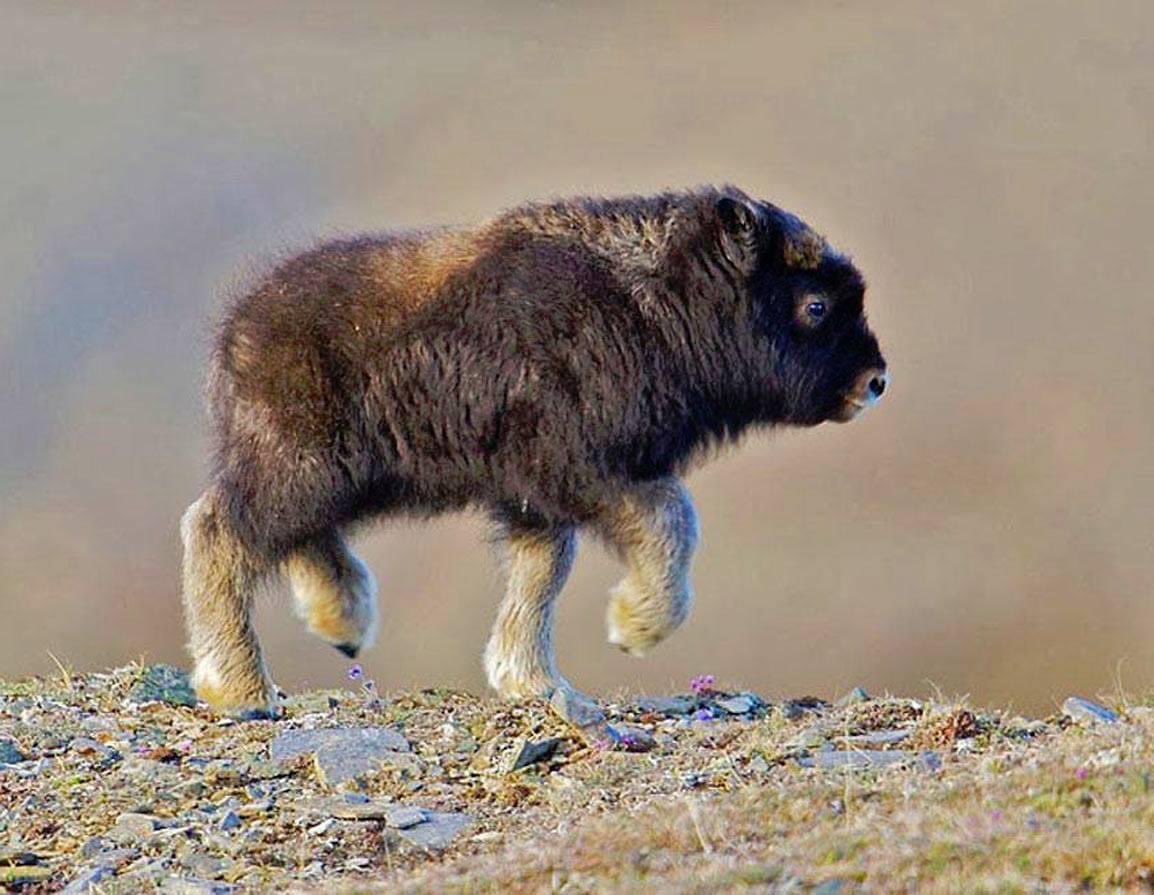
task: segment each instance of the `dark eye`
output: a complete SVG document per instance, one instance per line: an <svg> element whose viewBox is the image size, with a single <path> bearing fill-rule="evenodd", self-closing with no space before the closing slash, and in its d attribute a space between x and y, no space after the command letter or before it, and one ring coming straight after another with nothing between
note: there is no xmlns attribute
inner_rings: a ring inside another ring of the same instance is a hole
<svg viewBox="0 0 1154 895"><path fill-rule="evenodd" d="M815 300L807 303L805 307L805 311L808 317L814 321L820 321L826 314L828 309L825 301Z"/></svg>

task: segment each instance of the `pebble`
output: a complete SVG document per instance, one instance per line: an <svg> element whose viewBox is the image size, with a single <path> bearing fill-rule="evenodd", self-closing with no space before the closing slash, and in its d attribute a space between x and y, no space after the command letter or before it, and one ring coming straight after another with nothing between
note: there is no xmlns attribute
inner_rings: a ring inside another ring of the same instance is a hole
<svg viewBox="0 0 1154 895"><path fill-rule="evenodd" d="M687 715L693 710L695 702L687 697L673 696L671 697L648 697L638 700L638 709L644 712L650 712L670 716Z"/></svg>
<svg viewBox="0 0 1154 895"><path fill-rule="evenodd" d="M15 741L9 739L0 739L0 767L7 765L19 764L29 759L17 748Z"/></svg>
<svg viewBox="0 0 1154 895"><path fill-rule="evenodd" d="M657 745L655 739L648 731L638 727L618 724L614 724L607 727L611 741L616 745L630 752L649 752Z"/></svg>
<svg viewBox="0 0 1154 895"><path fill-rule="evenodd" d="M430 850L439 850L445 848L464 830L473 822L468 815L457 813L427 811L423 822L410 826L398 829L398 835L412 844Z"/></svg>
<svg viewBox="0 0 1154 895"><path fill-rule="evenodd" d="M387 822L390 827L402 830L411 828L428 820L428 813L422 808L415 806L392 806L387 813Z"/></svg>
<svg viewBox="0 0 1154 895"><path fill-rule="evenodd" d="M117 841L135 840L147 837L160 828L160 819L152 815L133 812L127 812L119 815L113 828L108 831L108 836Z"/></svg>
<svg viewBox="0 0 1154 895"><path fill-rule="evenodd" d="M734 715L744 715L749 713L755 709L755 704L752 698L746 695L738 695L730 697L714 700L715 704L729 714Z"/></svg>
<svg viewBox="0 0 1154 895"><path fill-rule="evenodd" d="M218 823L219 829L226 832L233 830L241 826L241 820L238 814L232 810L227 810Z"/></svg>
<svg viewBox="0 0 1154 895"><path fill-rule="evenodd" d="M171 665L157 664L148 667L127 696L129 701L138 703L151 702L160 702L176 706L195 707L197 700L186 672Z"/></svg>
<svg viewBox="0 0 1154 895"><path fill-rule="evenodd" d="M299 755L313 753L323 782L331 786L354 779L373 770L383 763L412 763L411 746L402 734L392 729L381 727L337 728L287 731L274 738L270 748L270 756L275 761L282 761Z"/></svg>
<svg viewBox="0 0 1154 895"><path fill-rule="evenodd" d="M1114 724L1119 722L1119 716L1108 708L1090 700L1077 696L1071 696L1065 700L1062 706L1062 710L1065 715L1074 721L1095 724Z"/></svg>

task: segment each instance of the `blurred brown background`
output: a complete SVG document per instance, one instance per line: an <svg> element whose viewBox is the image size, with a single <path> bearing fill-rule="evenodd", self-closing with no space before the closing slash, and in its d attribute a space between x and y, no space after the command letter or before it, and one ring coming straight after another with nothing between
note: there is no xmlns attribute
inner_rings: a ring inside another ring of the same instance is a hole
<svg viewBox="0 0 1154 895"><path fill-rule="evenodd" d="M583 688L669 690L706 671L776 696L848 690L968 693L976 700L1043 712L1069 692L1111 689L1117 671L1133 691L1154 685L1154 449L1154 288L1149 247L1154 204L1154 7L1148 2L1000 2L878 3L622 4L22 4L0 4L0 674L49 672L48 650L81 669L146 657L183 662L176 520L201 487L206 455L199 387L209 321L234 278L316 236L393 226L475 220L523 198L731 181L800 213L854 255L871 280L871 318L890 360L894 387L879 409L852 425L758 436L691 478L703 525L695 615L678 635L641 663L603 644L603 599L618 570L589 544L564 599L558 637L563 670ZM381 581L383 636L364 664L382 687L445 684L481 689L480 654L500 588L476 519L380 529L360 545ZM260 624L277 681L287 688L343 682L343 657L307 637L279 600L262 606Z"/></svg>

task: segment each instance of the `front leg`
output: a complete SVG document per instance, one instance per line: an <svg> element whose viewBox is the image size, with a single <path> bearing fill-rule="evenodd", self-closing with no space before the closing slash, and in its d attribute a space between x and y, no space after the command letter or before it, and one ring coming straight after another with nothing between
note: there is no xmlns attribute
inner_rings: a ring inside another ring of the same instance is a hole
<svg viewBox="0 0 1154 895"><path fill-rule="evenodd" d="M557 688L567 686L557 670L552 641L552 632L555 602L572 568L576 547L575 530L569 526L539 526L531 527L507 525L502 529L507 577L507 589L485 652L484 663L490 685L503 697L513 699L547 697Z"/></svg>
<svg viewBox="0 0 1154 895"><path fill-rule="evenodd" d="M697 517L689 494L679 479L669 478L638 485L623 493L620 499L604 511L598 525L599 531L618 552L628 567L628 573L612 591L607 615L608 641L635 656L643 655L674 631L688 616L692 601L692 591L689 576L692 558L698 539Z"/></svg>

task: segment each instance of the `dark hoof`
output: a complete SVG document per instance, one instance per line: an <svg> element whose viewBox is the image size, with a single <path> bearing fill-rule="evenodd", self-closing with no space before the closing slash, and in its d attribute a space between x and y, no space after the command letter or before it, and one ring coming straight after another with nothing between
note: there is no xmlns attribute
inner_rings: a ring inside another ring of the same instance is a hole
<svg viewBox="0 0 1154 895"><path fill-rule="evenodd" d="M356 658L360 650L359 646L349 643L343 643L339 644L335 644L335 648L351 659Z"/></svg>

